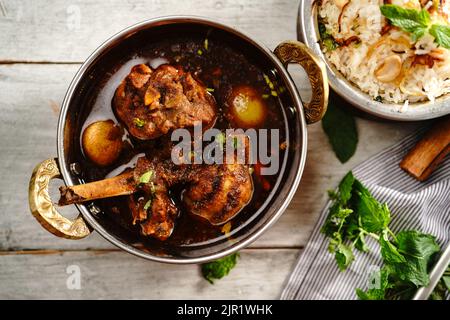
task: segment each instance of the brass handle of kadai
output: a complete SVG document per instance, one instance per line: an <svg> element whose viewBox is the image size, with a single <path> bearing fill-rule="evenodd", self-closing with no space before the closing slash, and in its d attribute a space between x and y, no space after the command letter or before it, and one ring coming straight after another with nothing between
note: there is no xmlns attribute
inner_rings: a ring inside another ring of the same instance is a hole
<svg viewBox="0 0 450 320"><path fill-rule="evenodd" d="M56 210L55 206L52 202L48 191L50 180L57 178L61 178L60 172L57 163L55 159L47 159L36 166L32 174L29 185L29 203L30 209L33 215L46 230L57 236L69 239L81 239L89 235L91 231L89 227L80 214L75 220L71 220L64 217Z"/></svg>
<svg viewBox="0 0 450 320"><path fill-rule="evenodd" d="M306 120L308 124L314 123L321 120L327 109L329 93L328 79L324 62L319 58L303 43L296 41L287 41L278 45L274 52L275 54L286 67L290 63L298 63L304 68L308 75L312 89L312 97L310 103L303 103Z"/></svg>

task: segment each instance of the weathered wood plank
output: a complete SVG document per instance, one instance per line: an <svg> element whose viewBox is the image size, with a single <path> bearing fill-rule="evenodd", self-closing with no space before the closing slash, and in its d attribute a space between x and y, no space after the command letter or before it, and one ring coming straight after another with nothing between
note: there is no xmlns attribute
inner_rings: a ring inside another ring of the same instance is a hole
<svg viewBox="0 0 450 320"><path fill-rule="evenodd" d="M0 163L2 163L2 174L0 185L0 250L47 249L111 248L112 246L95 233L87 239L76 241L59 239L43 230L29 213L27 195L28 182L33 168L38 162L56 155L56 146L55 142L57 115L65 91L78 66L74 65L46 65L15 64L0 66L0 108L2 115L0 119ZM260 247L296 247L304 245L326 200L326 190L335 185L348 170L371 155L390 145L418 126L417 124L386 123L358 119L360 142L356 155L346 165L341 165L335 157L319 124L308 126L309 139L307 164L300 187L291 204L279 221L253 245ZM306 94L304 81L301 82L301 93ZM75 212L74 207L63 211L70 214ZM55 187L60 181L55 181Z"/></svg>
<svg viewBox="0 0 450 320"><path fill-rule="evenodd" d="M56 129L59 107L68 84L78 68L77 65L20 65L4 65L0 67L0 109L2 115L0 119L0 151L0 161L2 165L2 173L0 187L0 246L2 250L29 248L89 247L93 243L98 243L100 247L109 245L96 235L86 243L73 243L54 237L44 230L40 226L31 215L28 206L28 183L33 169L40 161L56 156ZM72 209L63 211L69 213L76 210ZM55 186L60 182L55 180Z"/></svg>
<svg viewBox="0 0 450 320"><path fill-rule="evenodd" d="M84 61L91 52L110 36L128 26L150 18L169 15L192 15L203 16L219 20L227 24L237 27L254 36L273 49L277 43L287 39L295 39L296 17L298 1L286 0L268 0L264 1L254 0L241 1L237 0L216 0L212 1L196 0L187 1L167 0L137 0L131 1L113 0L106 3L100 1L88 0L69 2L61 0L51 1L1 0L4 11L0 11L0 43L5 45L0 46L0 61Z"/></svg>
<svg viewBox="0 0 450 320"><path fill-rule="evenodd" d="M0 299L192 299L277 299L298 254L298 250L256 250L248 249L241 252L241 256L237 265L228 276L211 285L202 278L199 267L195 265L167 265L143 260L121 252L95 252L91 251L57 252L50 254L12 254L0 256ZM73 265L78 266L81 274L81 290L68 290L66 283L69 276L66 272L68 267Z"/></svg>

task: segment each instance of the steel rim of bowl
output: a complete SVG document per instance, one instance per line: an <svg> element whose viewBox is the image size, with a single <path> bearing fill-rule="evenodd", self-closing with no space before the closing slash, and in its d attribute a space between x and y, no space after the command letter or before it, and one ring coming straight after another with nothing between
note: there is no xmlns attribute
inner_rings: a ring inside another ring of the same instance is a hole
<svg viewBox="0 0 450 320"><path fill-rule="evenodd" d="M244 238L239 242L227 248L215 253L193 258L175 258L159 256L144 252L116 238L98 223L84 205L75 204L88 224L105 239L119 248L136 256L152 261L175 264L194 264L203 263L221 258L236 252L252 243L280 218L291 201L298 187L306 163L307 141L306 123L301 99L294 83L287 70L274 54L266 46L247 35L240 30L210 19L194 16L176 15L178 16L165 16L142 21L124 29L115 34L101 44L85 61L74 76L64 97L58 121L57 132L57 148L58 162L64 182L68 185L75 185L74 181L71 176L64 155L64 128L70 102L76 88L89 66L106 50L115 42L120 41L134 33L144 29L160 25L182 23L188 22L207 25L229 32L243 39L265 54L279 71L291 95L300 119L300 134L302 149L300 153L297 172L287 196L278 210L269 218L267 222L258 229Z"/></svg>
<svg viewBox="0 0 450 320"><path fill-rule="evenodd" d="M357 108L368 113L388 120L407 121L413 121L426 120L440 117L450 113L450 94L448 94L436 99L434 103L427 102L411 104L410 108L405 112L400 112L399 109L404 104L385 104L374 101L369 95L365 93L345 78L328 60L324 55L319 45L316 27L316 13L312 6L313 1L305 0L300 0L297 25L297 32L298 38L308 46L318 56L322 58L326 65L330 87L343 98Z"/></svg>

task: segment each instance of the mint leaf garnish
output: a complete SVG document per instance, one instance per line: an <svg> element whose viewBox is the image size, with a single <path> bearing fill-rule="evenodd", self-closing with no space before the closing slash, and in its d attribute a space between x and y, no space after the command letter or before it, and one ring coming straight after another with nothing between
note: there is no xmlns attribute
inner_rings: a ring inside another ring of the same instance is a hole
<svg viewBox="0 0 450 320"><path fill-rule="evenodd" d="M429 31L432 36L434 37L436 42L441 46L447 49L450 49L450 26L439 25L433 24L435 25L432 25Z"/></svg>

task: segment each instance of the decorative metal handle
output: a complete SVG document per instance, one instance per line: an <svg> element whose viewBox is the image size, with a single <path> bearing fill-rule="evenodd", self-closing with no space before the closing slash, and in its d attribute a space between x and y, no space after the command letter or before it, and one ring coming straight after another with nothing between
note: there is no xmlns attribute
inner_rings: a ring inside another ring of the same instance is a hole
<svg viewBox="0 0 450 320"><path fill-rule="evenodd" d="M312 100L308 103L303 103L304 107L306 120L308 124L311 124L321 120L327 109L329 92L328 79L324 62L319 58L303 43L296 41L287 41L278 45L274 52L275 54L286 67L290 63L294 62L299 64L304 68L308 75L312 89Z"/></svg>
<svg viewBox="0 0 450 320"><path fill-rule="evenodd" d="M69 239L81 239L89 235L91 231L89 227L80 214L74 221L72 221L62 216L56 209L50 198L48 190L50 181L53 179L61 177L57 162L55 159L47 159L36 166L32 174L29 185L29 203L30 209L33 215L46 230L57 236Z"/></svg>

